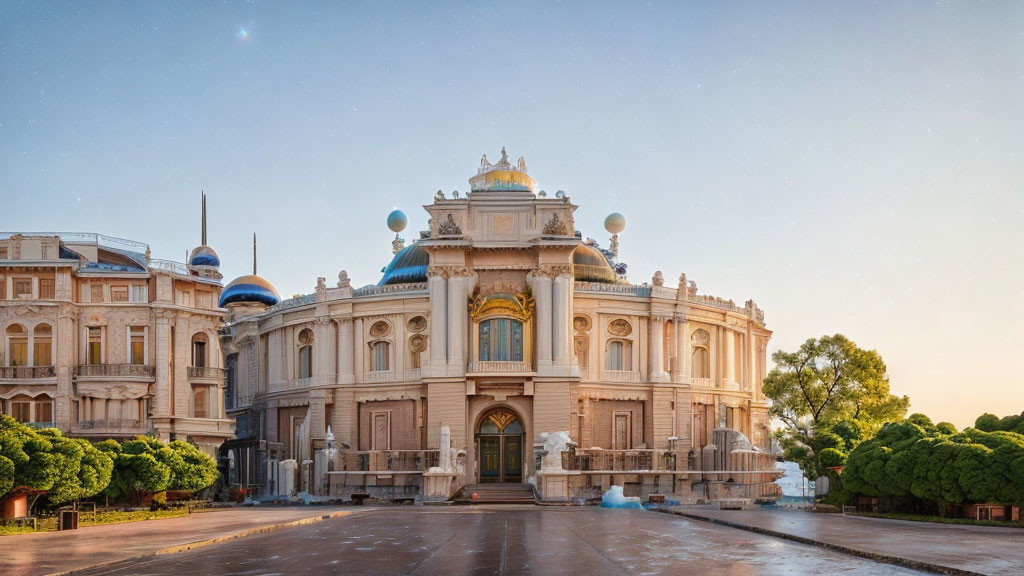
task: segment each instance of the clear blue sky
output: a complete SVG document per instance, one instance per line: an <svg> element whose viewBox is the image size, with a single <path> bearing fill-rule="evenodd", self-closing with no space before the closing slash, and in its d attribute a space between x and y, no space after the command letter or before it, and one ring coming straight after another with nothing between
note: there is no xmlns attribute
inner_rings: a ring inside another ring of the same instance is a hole
<svg viewBox="0 0 1024 576"><path fill-rule="evenodd" d="M199 191L209 194L209 243L221 254L226 281L248 271L252 231L260 235L260 270L285 296L312 291L316 278L347 269L357 285L374 283L391 255L385 216L395 206L410 215L409 240L427 223L423 209L437 189L465 191L482 153L524 155L541 188L565 191L579 205L577 228L606 242L600 221L611 210L627 215L621 250L635 283L662 269L671 284L683 270L708 294L760 303L775 334L773 348L792 349L806 338L839 331L884 355L896 393L911 395L912 409L965 426L984 410L1004 414L1024 411L1024 157L1024 3L702 3L362 3L6 2L0 8L0 230L96 231L148 242L156 257L180 260L199 241Z"/></svg>

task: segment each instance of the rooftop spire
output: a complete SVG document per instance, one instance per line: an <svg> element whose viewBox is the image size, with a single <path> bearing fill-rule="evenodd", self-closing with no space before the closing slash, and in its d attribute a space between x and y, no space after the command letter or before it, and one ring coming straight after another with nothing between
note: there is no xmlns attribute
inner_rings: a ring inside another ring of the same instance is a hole
<svg viewBox="0 0 1024 576"><path fill-rule="evenodd" d="M205 193L206 192L202 191L202 210L201 239L201 245L205 246L207 244L206 233L206 200Z"/></svg>
<svg viewBox="0 0 1024 576"><path fill-rule="evenodd" d="M254 232L253 237L253 276L257 275L257 252L256 239L256 235Z"/></svg>

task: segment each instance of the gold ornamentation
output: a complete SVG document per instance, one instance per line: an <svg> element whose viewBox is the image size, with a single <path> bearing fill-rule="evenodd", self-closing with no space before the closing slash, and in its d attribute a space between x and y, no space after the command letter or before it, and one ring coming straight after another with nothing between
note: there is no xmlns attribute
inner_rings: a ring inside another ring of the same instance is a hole
<svg viewBox="0 0 1024 576"><path fill-rule="evenodd" d="M632 332L632 328L629 322L623 319L617 319L610 322L608 329L609 333L619 336L627 336Z"/></svg>
<svg viewBox="0 0 1024 576"><path fill-rule="evenodd" d="M494 293L490 291L481 292L477 287L469 304L469 314L472 321L477 321L482 317L494 314L508 315L526 322L531 318L534 307L534 299L529 289L523 292L511 290L507 292Z"/></svg>
<svg viewBox="0 0 1024 576"><path fill-rule="evenodd" d="M407 325L409 330L413 332L420 332L425 329L427 324L426 319L422 316L414 316L408 320Z"/></svg>
<svg viewBox="0 0 1024 576"><path fill-rule="evenodd" d="M370 329L370 335L375 338L385 337L390 331L390 326L387 322L383 321L378 321L373 324Z"/></svg>
<svg viewBox="0 0 1024 576"><path fill-rule="evenodd" d="M584 332L589 330L591 326L590 318L586 316L575 316L573 322L573 327L576 332Z"/></svg>
<svg viewBox="0 0 1024 576"><path fill-rule="evenodd" d="M501 432L511 423L517 419L512 413L501 411L490 414L489 418L498 428Z"/></svg>

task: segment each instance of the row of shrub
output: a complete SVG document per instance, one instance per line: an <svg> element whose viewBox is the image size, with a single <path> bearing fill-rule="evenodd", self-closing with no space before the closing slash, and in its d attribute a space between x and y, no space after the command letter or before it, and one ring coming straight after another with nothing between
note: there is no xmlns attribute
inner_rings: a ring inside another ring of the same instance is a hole
<svg viewBox="0 0 1024 576"><path fill-rule="evenodd" d="M156 438L142 436L123 442L111 439L93 443L87 440L67 437L55 428L37 430L20 423L8 416L0 416L0 498L15 486L26 486L34 489L47 491L46 497L49 504L58 505L95 496L103 493L110 498L131 497L168 490L197 491L213 484L218 474L215 460L189 443L177 440L165 444Z"/></svg>
<svg viewBox="0 0 1024 576"><path fill-rule="evenodd" d="M876 435L857 444L849 453L840 477L843 489L831 499L838 501L852 501L856 496L887 497L937 504L941 513L947 505L969 502L991 502L1020 505L1024 503L1024 435L1008 431L986 431L971 427L959 432L949 424L934 425L926 416L915 414L903 421L885 424Z"/></svg>

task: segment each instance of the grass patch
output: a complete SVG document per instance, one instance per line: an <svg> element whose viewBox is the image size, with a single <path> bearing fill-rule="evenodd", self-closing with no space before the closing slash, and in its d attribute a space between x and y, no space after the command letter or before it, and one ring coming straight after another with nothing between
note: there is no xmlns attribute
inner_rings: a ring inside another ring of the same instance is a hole
<svg viewBox="0 0 1024 576"><path fill-rule="evenodd" d="M880 518L934 523L985 526L1017 528L1024 528L1024 521L999 521L983 520L981 521L969 518L959 517L942 517L938 516L892 513L855 512L847 515Z"/></svg>
<svg viewBox="0 0 1024 576"><path fill-rule="evenodd" d="M180 517L187 516L190 512L189 508L182 507L156 511L143 510L127 511L97 511L95 521L90 513L79 513L79 528L101 525ZM0 536L18 534L29 533L33 531L31 527L9 524L0 524ZM37 524L39 532L57 531L57 517L49 517L40 519Z"/></svg>

